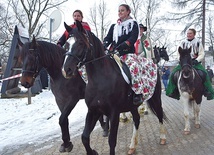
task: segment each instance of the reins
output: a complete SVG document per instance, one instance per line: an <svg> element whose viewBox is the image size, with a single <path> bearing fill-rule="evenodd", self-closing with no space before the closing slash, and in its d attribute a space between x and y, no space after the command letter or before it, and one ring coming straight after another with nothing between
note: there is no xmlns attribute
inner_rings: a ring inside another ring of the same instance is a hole
<svg viewBox="0 0 214 155"><path fill-rule="evenodd" d="M108 52L104 55L100 57L96 58L95 58L92 60L85 62L86 58L87 51L86 53L83 59L84 60L82 60L75 55L70 52L66 52L65 55L68 55L73 57L80 63L77 64L77 68L79 68L84 65L86 65L93 62L97 61L104 58L108 56L110 56L110 58L114 58L113 55L118 53L118 51L117 50L113 52L111 52L108 50L107 49ZM89 44L92 46L94 45Z"/></svg>

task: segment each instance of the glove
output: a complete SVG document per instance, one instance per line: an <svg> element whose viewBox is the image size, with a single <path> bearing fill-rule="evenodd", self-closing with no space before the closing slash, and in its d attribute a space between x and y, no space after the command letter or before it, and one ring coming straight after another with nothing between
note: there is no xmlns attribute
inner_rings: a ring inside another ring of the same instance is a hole
<svg viewBox="0 0 214 155"><path fill-rule="evenodd" d="M194 65L196 65L200 63L196 60L193 60L192 63Z"/></svg>
<svg viewBox="0 0 214 155"><path fill-rule="evenodd" d="M128 50L129 49L129 45L125 42L124 42L120 44L114 49L120 51L124 50Z"/></svg>

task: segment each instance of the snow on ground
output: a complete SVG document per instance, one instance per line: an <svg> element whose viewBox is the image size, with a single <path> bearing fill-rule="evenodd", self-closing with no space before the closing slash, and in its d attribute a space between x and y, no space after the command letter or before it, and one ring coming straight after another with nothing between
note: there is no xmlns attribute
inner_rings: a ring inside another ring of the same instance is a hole
<svg viewBox="0 0 214 155"><path fill-rule="evenodd" d="M15 145L19 145L29 143L37 143L44 142L44 138L46 140L58 137L61 141L61 132L60 127L58 123L59 115L60 117L60 112L55 101L55 99L51 91L47 90L43 90L43 92L38 95L32 98L32 103L29 105L27 105L28 101L27 98L23 98L1 99L0 97L0 140L1 138L0 145L0 152L5 147ZM83 130L85 121L84 122L87 111L87 108L84 100L80 100L69 116L69 126L71 138L81 134Z"/></svg>

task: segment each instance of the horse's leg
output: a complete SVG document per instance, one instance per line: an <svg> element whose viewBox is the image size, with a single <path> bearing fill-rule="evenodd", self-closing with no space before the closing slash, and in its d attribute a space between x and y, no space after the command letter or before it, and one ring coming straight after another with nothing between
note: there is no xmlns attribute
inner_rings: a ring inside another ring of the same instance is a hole
<svg viewBox="0 0 214 155"><path fill-rule="evenodd" d="M147 102L142 103L144 104L144 115L148 115L148 107Z"/></svg>
<svg viewBox="0 0 214 155"><path fill-rule="evenodd" d="M182 92L180 93L181 95L180 99L183 104L184 108L184 115L185 123L184 134L186 135L190 134L190 122L189 118L190 120L189 111L189 107L190 109L189 104L189 94L186 92Z"/></svg>
<svg viewBox="0 0 214 155"><path fill-rule="evenodd" d="M76 104L75 101L71 102L74 103L75 103L75 104L68 103L66 108L63 108L62 112L61 110L61 114L59 118L59 124L61 128L62 136L63 144L61 144L59 151L62 152L69 152L73 149L73 145L72 142L70 142L69 126L68 117L72 110L75 106L78 101L77 99Z"/></svg>
<svg viewBox="0 0 214 155"><path fill-rule="evenodd" d="M140 116L137 109L136 109L132 111L131 111L133 118L134 123L133 126L133 131L131 141L131 145L130 143L128 154L130 155L134 154L135 151L138 143L138 132L140 121Z"/></svg>
<svg viewBox="0 0 214 155"><path fill-rule="evenodd" d="M160 125L160 144L162 145L166 144L166 129L163 123L164 118L165 119L167 120L166 116L164 114L162 106L161 94L162 94L160 77L158 73L157 82L153 96L147 101L147 103L151 110L157 117L159 121Z"/></svg>
<svg viewBox="0 0 214 155"><path fill-rule="evenodd" d="M195 101L191 101L193 102L193 108L195 120L195 128L198 128L196 129L200 128L200 112L201 104L197 104Z"/></svg>
<svg viewBox="0 0 214 155"><path fill-rule="evenodd" d="M83 132L82 136L81 139L82 137L82 142L86 150L87 154L88 155L98 155L98 153L90 147L90 135L94 128L96 124L96 123L101 115L97 113L96 115L95 112L88 111L86 118L85 126Z"/></svg>
<svg viewBox="0 0 214 155"><path fill-rule="evenodd" d="M117 136L119 123L119 119L120 113L118 112L112 112L114 111L111 112L112 114L109 119L110 119L110 127L109 140L108 140L110 148L110 155L115 155L115 149L117 140Z"/></svg>
<svg viewBox="0 0 214 155"><path fill-rule="evenodd" d="M103 118L105 123L103 129L103 137L107 137L109 132L109 118L107 116L103 115Z"/></svg>
<svg viewBox="0 0 214 155"><path fill-rule="evenodd" d="M159 124L160 126L160 143L161 145L165 145L166 143L166 136L167 132L166 128L164 124L160 122Z"/></svg>

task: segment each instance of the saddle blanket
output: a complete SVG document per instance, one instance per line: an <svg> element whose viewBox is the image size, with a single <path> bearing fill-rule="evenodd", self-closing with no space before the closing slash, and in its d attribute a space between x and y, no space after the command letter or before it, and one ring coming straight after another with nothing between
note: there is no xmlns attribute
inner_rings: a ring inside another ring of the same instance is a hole
<svg viewBox="0 0 214 155"><path fill-rule="evenodd" d="M154 92L157 81L157 65L154 63L153 63L152 59L149 59L142 56L144 55L128 54L120 57L121 61L125 62L127 64L131 74L132 84L132 90L137 94L142 94L143 96L143 100L145 101L151 98Z"/></svg>

